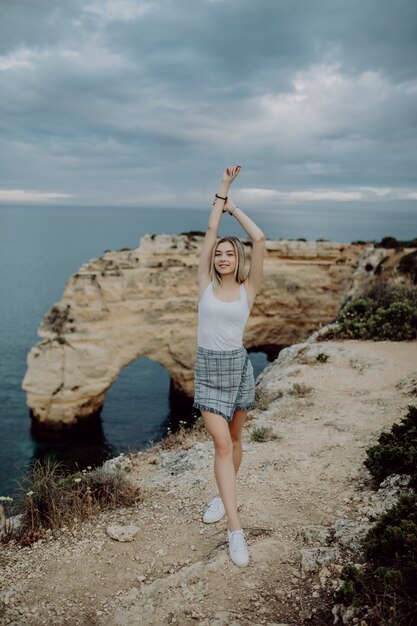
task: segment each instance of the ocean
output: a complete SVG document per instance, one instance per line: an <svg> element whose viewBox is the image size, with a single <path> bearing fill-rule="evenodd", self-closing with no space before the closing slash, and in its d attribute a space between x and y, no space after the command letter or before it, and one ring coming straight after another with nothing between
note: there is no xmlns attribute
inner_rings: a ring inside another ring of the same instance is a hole
<svg viewBox="0 0 417 626"><path fill-rule="evenodd" d="M169 427L175 430L180 420L191 423L197 413L189 404L181 404L169 396L169 376L163 365L142 357L124 369L108 393L101 415L101 424L81 438L52 442L39 442L32 432L26 397L21 385L26 369L26 357L31 347L40 340L37 330L43 317L51 307L61 299L66 280L86 261L101 256L106 249L135 248L143 234L173 234L193 230L205 230L210 209L174 209L22 205L0 207L0 355L0 495L13 495L17 484L32 460L52 455L74 469L102 463L105 459L123 452L140 450L163 437ZM344 207L344 212L313 206L308 211L288 207L273 211L247 211L248 215L259 225L269 239L329 239L341 242L357 240L377 241L389 235L402 239L410 239L417 236L417 212L390 210L386 207L378 211L376 207ZM219 230L220 235L232 234L245 238L246 234L235 219L225 214ZM267 364L267 356L260 352L250 352L255 378Z"/></svg>

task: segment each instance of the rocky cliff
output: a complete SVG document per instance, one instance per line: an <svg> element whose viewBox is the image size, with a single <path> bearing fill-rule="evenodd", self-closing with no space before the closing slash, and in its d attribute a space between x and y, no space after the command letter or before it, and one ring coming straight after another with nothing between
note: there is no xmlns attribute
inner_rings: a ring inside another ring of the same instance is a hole
<svg viewBox="0 0 417 626"><path fill-rule="evenodd" d="M37 333L43 339L31 349L27 358L28 368L21 386L27 392L27 402L36 423L47 429L60 429L77 424L98 413L104 402L107 391L118 376L121 369L143 355L162 364L170 373L173 389L192 397L194 386L194 357L197 333L197 266L203 238L201 233L185 233L180 235L144 235L138 248L106 252L102 257L88 261L66 283L62 299L47 312ZM245 332L244 343L248 350L288 345L305 339L310 333L333 319L342 304L374 279L374 271L386 255L395 252L376 248L371 244L343 244L326 241L267 240L266 245L263 286L257 296ZM246 248L250 259L250 242L246 241Z"/></svg>

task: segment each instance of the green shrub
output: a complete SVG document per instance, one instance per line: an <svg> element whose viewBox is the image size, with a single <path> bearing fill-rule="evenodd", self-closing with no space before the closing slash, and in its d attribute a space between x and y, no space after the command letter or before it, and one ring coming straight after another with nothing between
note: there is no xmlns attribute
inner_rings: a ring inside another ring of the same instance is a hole
<svg viewBox="0 0 417 626"><path fill-rule="evenodd" d="M336 337L354 339L392 340L397 341L411 340L417 338L417 288L410 287L403 285L393 285L385 283L375 286L366 294L356 298L347 304L338 314L336 318L339 327L326 333L327 338Z"/></svg>
<svg viewBox="0 0 417 626"><path fill-rule="evenodd" d="M326 363L329 358L329 355L321 352L321 353L318 354L316 358L317 361L322 363Z"/></svg>
<svg viewBox="0 0 417 626"><path fill-rule="evenodd" d="M341 578L342 584L335 594L335 600L347 606L352 605L356 607L371 607L370 614L366 616L366 623L373 626L414 626L417 621L417 494L413 492L401 495L396 504L383 515L379 520L367 533L361 542L366 563L362 570L350 564L343 568ZM399 424L394 424L389 432L383 432L378 439L378 443L367 450L367 458L364 463L374 477L379 481L394 473L411 474L411 486L415 490L417 483L417 407L408 405L408 412Z"/></svg>
<svg viewBox="0 0 417 626"><path fill-rule="evenodd" d="M403 243L404 242L398 241L395 237L389 236L385 236L387 237L382 238L380 243L379 246L382 247L389 249L397 249L402 247Z"/></svg>
<svg viewBox="0 0 417 626"><path fill-rule="evenodd" d="M360 606L362 603L364 592L364 572L357 567L349 563L349 564L344 565L341 573L340 578L344 583L336 590L335 597L335 602L344 604L346 606Z"/></svg>
<svg viewBox="0 0 417 626"><path fill-rule="evenodd" d="M337 602L358 607L372 606L371 614L366 618L367 624L393 626L414 626L417 622L417 493L402 495L395 506L385 513L374 527L370 529L362 541L365 557L368 562L362 571L350 564L343 568L341 578L343 583L334 596Z"/></svg>
<svg viewBox="0 0 417 626"><path fill-rule="evenodd" d="M375 242L375 248L383 247L384 248L401 249L405 247L417 247L417 238L409 240L398 240L394 237L390 236L385 236L387 237L382 238L380 242Z"/></svg>
<svg viewBox="0 0 417 626"><path fill-rule="evenodd" d="M380 519L368 532L363 540L363 545L365 558L384 568L394 568L401 566L401 576L404 581L409 570L415 572L415 583L417 583L417 493L401 495L396 505L382 515Z"/></svg>
<svg viewBox="0 0 417 626"><path fill-rule="evenodd" d="M383 432L378 439L378 443L370 447L366 453L368 458L363 462L374 478L380 482L389 475L394 473L399 474L411 474L411 484L417 487L417 406L408 405L408 412L399 424L394 424L389 432Z"/></svg>

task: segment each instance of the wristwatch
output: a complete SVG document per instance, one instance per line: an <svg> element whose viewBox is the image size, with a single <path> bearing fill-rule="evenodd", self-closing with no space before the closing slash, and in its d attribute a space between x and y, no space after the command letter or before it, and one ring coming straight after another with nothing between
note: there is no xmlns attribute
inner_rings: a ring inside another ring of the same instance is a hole
<svg viewBox="0 0 417 626"><path fill-rule="evenodd" d="M230 210L229 208L228 211L231 216L232 215L234 210L239 207L236 206L234 207Z"/></svg>

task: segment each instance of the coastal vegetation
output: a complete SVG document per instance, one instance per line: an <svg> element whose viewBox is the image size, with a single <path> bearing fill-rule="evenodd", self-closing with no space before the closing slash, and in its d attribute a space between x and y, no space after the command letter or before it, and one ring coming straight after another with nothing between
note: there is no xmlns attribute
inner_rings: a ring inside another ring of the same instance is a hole
<svg viewBox="0 0 417 626"><path fill-rule="evenodd" d="M127 476L131 469L128 465L125 469L120 462L70 473L64 464L48 456L43 461L35 460L17 486L17 498L0 496L0 542L6 543L13 540L22 545L30 545L45 536L65 527L71 528L89 517L96 515L102 511L133 506L143 499L140 490ZM186 446L189 429L185 421L180 421L178 429L172 433L169 428L165 438L158 445L163 451ZM193 430L200 431L204 429L204 420L200 414L193 424Z"/></svg>
<svg viewBox="0 0 417 626"><path fill-rule="evenodd" d="M182 446L186 445L188 435L189 431L189 428L184 420L180 420L178 427L173 433L168 426L166 436L160 441L159 445L162 450L168 450L176 448ZM205 428L203 415L199 414L196 418L193 424L193 430L199 431L203 431Z"/></svg>
<svg viewBox="0 0 417 626"><path fill-rule="evenodd" d="M120 468L109 468L105 466L87 469L73 473L67 473L62 463L48 456L45 461L35 460L24 477L18 488L18 505L21 513L18 526L14 529L13 522L4 519L1 540L5 542L14 539L22 545L29 545L48 533L53 533L64 526L71 527L87 518L107 509L132 506L141 498L139 488L126 478L126 473Z"/></svg>
<svg viewBox="0 0 417 626"><path fill-rule="evenodd" d="M397 249L402 250L405 248L417 248L417 237L410 240L399 240L392 236L384 236L379 242L375 240L355 240L350 243L353 245L362 245L366 244L371 243L377 248Z"/></svg>
<svg viewBox="0 0 417 626"><path fill-rule="evenodd" d="M269 392L262 390L259 386L255 386L255 398L256 406L257 410L263 411L268 410L271 403L280 398L284 395L283 391L279 390L275 392Z"/></svg>
<svg viewBox="0 0 417 626"><path fill-rule="evenodd" d="M297 382L293 384L292 388L288 390L288 394L293 395L299 397L304 397L311 394L313 392L313 388L310 386L303 383L297 383Z"/></svg>
<svg viewBox="0 0 417 626"><path fill-rule="evenodd" d="M361 616L366 615L366 623L373 626L411 626L417 623L417 463L417 406L410 405L406 416L388 432L383 432L380 436L377 444L367 450L367 457L364 463L378 484L392 473L410 475L410 492L402 495L394 506L385 513L367 533L361 542L366 563L359 566L350 563L344 566L341 575L342 584L336 592L336 602L355 607Z"/></svg>
<svg viewBox="0 0 417 626"><path fill-rule="evenodd" d="M253 429L251 433L251 441L262 442L267 441L278 438L278 435L274 433L271 426L260 426Z"/></svg>
<svg viewBox="0 0 417 626"><path fill-rule="evenodd" d="M391 474L405 474L410 475L410 484L417 489L417 407L409 405L408 412L399 424L394 424L390 432L383 432L380 436L376 445L370 447L367 451L367 458L364 463L367 468L375 479L380 482Z"/></svg>
<svg viewBox="0 0 417 626"><path fill-rule="evenodd" d="M367 449L364 464L378 485L391 474L409 475L409 493L402 494L395 505L385 512L360 541L365 562L361 564L346 563L341 572L341 584L335 594L335 602L355 609L357 622L363 617L369 626L411 626L417 624L417 407L409 405L408 412L400 423L393 425L390 431L381 433L377 443ZM417 287L386 282L375 285L362 295L355 298L346 304L337 315L335 324L322 339L344 338L348 339L408 341L417 338ZM417 251L403 256L398 266L399 271L410 276L413 284L417 284ZM410 242L399 242L390 236L381 240L380 247L402 249L406 246L417 246L417 239Z"/></svg>
<svg viewBox="0 0 417 626"><path fill-rule="evenodd" d="M413 248L417 248L417 238L413 238L412 240L399 240L392 236L384 236L380 242L375 242L375 247L390 248L396 249Z"/></svg>
<svg viewBox="0 0 417 626"><path fill-rule="evenodd" d="M417 288L411 286L382 283L374 286L366 293L353 299L342 308L336 317L337 327L328 330L324 337L326 339L341 338L352 339L405 341L415 339L417 335Z"/></svg>

